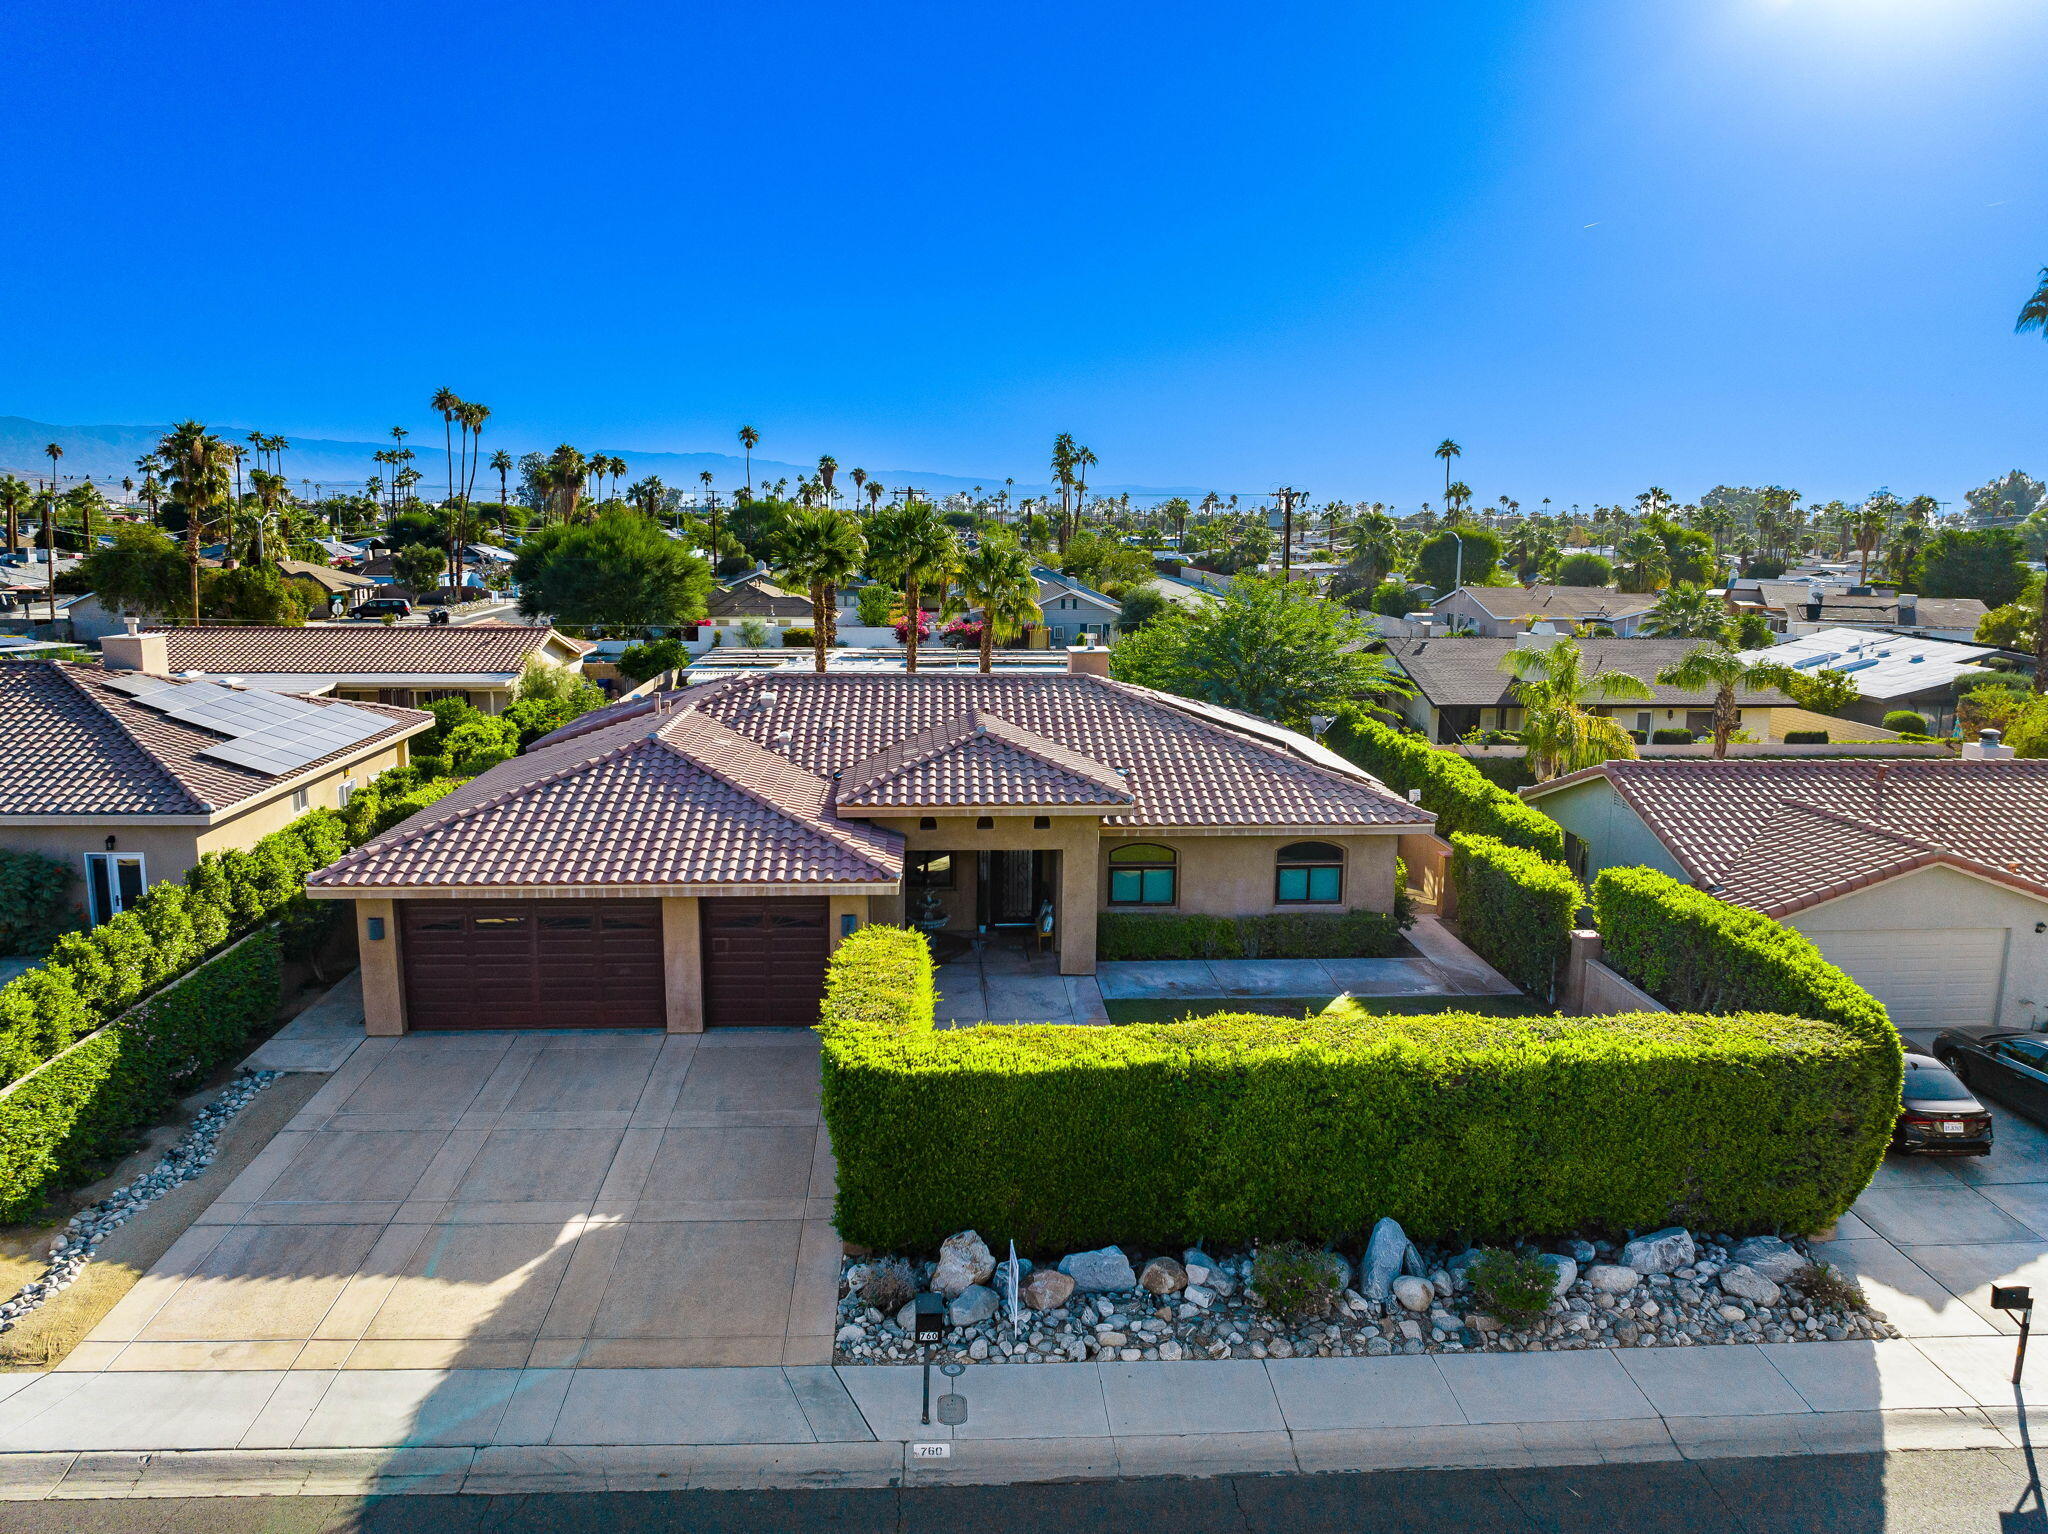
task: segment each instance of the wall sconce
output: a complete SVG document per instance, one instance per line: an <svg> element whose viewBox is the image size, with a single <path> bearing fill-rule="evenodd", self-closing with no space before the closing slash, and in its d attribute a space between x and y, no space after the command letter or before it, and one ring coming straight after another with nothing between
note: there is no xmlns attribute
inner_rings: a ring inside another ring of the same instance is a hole
<svg viewBox="0 0 2048 1534"><path fill-rule="evenodd" d="M841 938L852 936L857 930L859 926L859 917L851 912L841 915Z"/></svg>
<svg viewBox="0 0 2048 1534"><path fill-rule="evenodd" d="M384 941L386 919L381 916L369 916L365 921L367 939L371 941Z"/></svg>
<svg viewBox="0 0 2048 1534"><path fill-rule="evenodd" d="M109 852L115 851L117 846L117 839L116 835L110 834L105 839L105 850Z"/></svg>
<svg viewBox="0 0 2048 1534"><path fill-rule="evenodd" d="M976 822L977 829L989 830L994 828L994 818L990 816L979 816Z"/></svg>

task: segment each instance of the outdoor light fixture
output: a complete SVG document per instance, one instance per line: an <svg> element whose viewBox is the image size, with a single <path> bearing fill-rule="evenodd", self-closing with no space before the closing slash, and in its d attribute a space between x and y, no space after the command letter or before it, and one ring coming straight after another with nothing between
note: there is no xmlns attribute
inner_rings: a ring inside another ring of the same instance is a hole
<svg viewBox="0 0 2048 1534"><path fill-rule="evenodd" d="M2029 1287L2022 1285L1994 1286L1991 1292L1991 1306L2002 1311L2019 1313L2020 1327L2012 1380L2015 1385L2020 1383L2029 1333L2033 1301Z"/></svg>
<svg viewBox="0 0 2048 1534"><path fill-rule="evenodd" d="M371 941L382 941L385 937L385 918L378 916L369 916L365 922L367 938Z"/></svg>
<svg viewBox="0 0 2048 1534"><path fill-rule="evenodd" d="M110 833L105 839L105 851L112 852L116 850L117 842L117 837Z"/></svg>

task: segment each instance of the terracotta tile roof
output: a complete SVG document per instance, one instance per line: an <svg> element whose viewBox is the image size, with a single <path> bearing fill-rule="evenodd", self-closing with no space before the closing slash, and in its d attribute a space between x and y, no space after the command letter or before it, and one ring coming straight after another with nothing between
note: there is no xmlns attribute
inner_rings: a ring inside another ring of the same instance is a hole
<svg viewBox="0 0 2048 1534"><path fill-rule="evenodd" d="M273 775L197 754L227 736L173 720L107 686L101 668L60 663L0 661L0 815L197 815L234 806L278 783L385 747L410 728L431 724L431 714L357 701L346 706L390 718L390 729L288 774ZM333 700L308 699L324 708Z"/></svg>
<svg viewBox="0 0 2048 1534"><path fill-rule="evenodd" d="M838 780L836 800L841 807L941 806L962 807L1065 805L1116 808L1136 803L1122 773L989 713L972 708L951 721L911 737L846 770Z"/></svg>
<svg viewBox="0 0 2048 1534"><path fill-rule="evenodd" d="M1519 703L1510 690L1514 679L1498 667L1516 643L1509 637L1465 637L1391 638L1382 641L1386 652L1413 681L1427 701L1437 707L1515 707ZM1586 671L1602 670L1628 673L1649 684L1655 697L1648 702L1594 700L1595 706L1623 713L1633 708L1712 707L1713 689L1680 689L1655 682L1657 672L1680 661L1703 642L1695 639L1637 638L1591 638L1578 640ZM1794 706L1793 700L1774 689L1738 690L1738 701L1745 706Z"/></svg>
<svg viewBox="0 0 2048 1534"><path fill-rule="evenodd" d="M1700 887L1774 915L1932 861L1967 864L2048 895L2048 760L1978 761L1831 760L1688 762L1614 761L1526 792L1537 803L1559 787L1604 774Z"/></svg>
<svg viewBox="0 0 2048 1534"><path fill-rule="evenodd" d="M757 577L744 579L731 587L714 589L707 602L706 615L714 619L775 618L810 620L814 607L807 596L791 592L767 580Z"/></svg>
<svg viewBox="0 0 2048 1534"><path fill-rule="evenodd" d="M892 884L901 876L901 837L862 823L836 821L829 808L831 784L693 710L630 720L504 762L309 879L309 887L340 890L386 887L587 887L761 884Z"/></svg>
<svg viewBox="0 0 2048 1534"><path fill-rule="evenodd" d="M545 625L404 625L350 624L331 626L201 626L165 629L170 671L199 670L214 674L463 675L521 672L527 658L547 642L553 631ZM556 635L559 642L581 652L581 643Z"/></svg>

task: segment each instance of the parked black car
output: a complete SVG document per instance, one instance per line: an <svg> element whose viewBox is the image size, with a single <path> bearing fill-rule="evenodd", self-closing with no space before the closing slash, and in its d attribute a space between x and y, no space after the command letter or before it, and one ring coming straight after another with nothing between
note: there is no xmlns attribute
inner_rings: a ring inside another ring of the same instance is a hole
<svg viewBox="0 0 2048 1534"><path fill-rule="evenodd" d="M1946 1029L1935 1038L1932 1053L1975 1094L1992 1096L2034 1121L2048 1126L2048 1036L2027 1031L2002 1030L1980 1033Z"/></svg>
<svg viewBox="0 0 2048 1534"><path fill-rule="evenodd" d="M1993 1143L1993 1127L1990 1113L1961 1079L1938 1059L1908 1051L1905 1056L1906 1071L1902 1095L1902 1110L1895 1127L1891 1149L1903 1153L1947 1155L1988 1155Z"/></svg>

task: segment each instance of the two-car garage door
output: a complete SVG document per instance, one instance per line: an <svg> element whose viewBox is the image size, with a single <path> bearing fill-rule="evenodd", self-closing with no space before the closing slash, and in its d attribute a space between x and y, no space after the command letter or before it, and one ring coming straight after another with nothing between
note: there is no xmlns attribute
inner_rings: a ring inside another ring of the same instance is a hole
<svg viewBox="0 0 2048 1534"><path fill-rule="evenodd" d="M657 900L571 900L399 901L407 1022L410 1029L663 1028L667 1019L661 901ZM707 899L700 901L703 1008L705 1026L807 1026L817 1018L829 939L827 901L813 898Z"/></svg>
<svg viewBox="0 0 2048 1534"><path fill-rule="evenodd" d="M1806 932L1827 959L1851 975L1883 1003L1898 1027L1923 1027L1996 1022L2008 936L2006 928L1931 928Z"/></svg>

